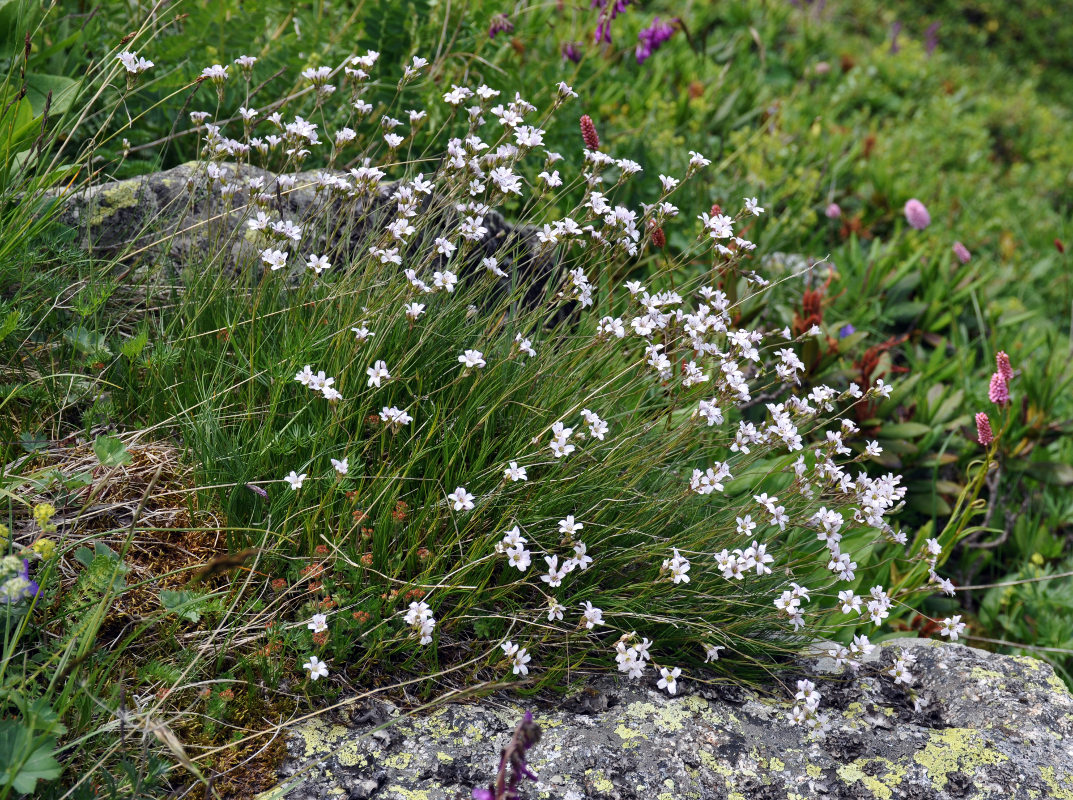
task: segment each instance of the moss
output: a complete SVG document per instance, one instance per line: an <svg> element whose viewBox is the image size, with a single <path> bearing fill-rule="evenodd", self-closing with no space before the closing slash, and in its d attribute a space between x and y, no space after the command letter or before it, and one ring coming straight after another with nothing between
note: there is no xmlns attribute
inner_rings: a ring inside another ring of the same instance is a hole
<svg viewBox="0 0 1073 800"><path fill-rule="evenodd" d="M977 766L985 764L997 764L1007 760L1007 756L993 749L975 730L964 728L952 728L940 731L932 731L926 744L923 749L914 754L914 761L923 766L931 780L933 788L941 791L946 787L950 773L961 771L973 772Z"/></svg>

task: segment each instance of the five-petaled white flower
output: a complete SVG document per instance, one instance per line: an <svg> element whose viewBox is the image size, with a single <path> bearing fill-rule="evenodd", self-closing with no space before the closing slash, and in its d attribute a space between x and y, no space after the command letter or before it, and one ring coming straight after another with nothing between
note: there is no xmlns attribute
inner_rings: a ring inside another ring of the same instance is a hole
<svg viewBox="0 0 1073 800"><path fill-rule="evenodd" d="M481 351L468 349L464 353L458 357L458 361L467 369L482 368L486 366L486 362Z"/></svg>
<svg viewBox="0 0 1073 800"><path fill-rule="evenodd" d="M313 615L311 621L307 624L307 628L315 633L319 633L327 630L327 616L321 612Z"/></svg>
<svg viewBox="0 0 1073 800"><path fill-rule="evenodd" d="M677 691L677 679L681 673L681 669L677 667L670 669L663 667L660 670L661 677L656 685L661 689L665 689L668 693L674 695Z"/></svg>
<svg viewBox="0 0 1073 800"><path fill-rule="evenodd" d="M294 490L298 490L302 485L307 476L306 472L299 475L296 471L292 470L284 479L290 486Z"/></svg>
<svg viewBox="0 0 1073 800"><path fill-rule="evenodd" d="M382 360L376 360L373 366L366 369L368 377L368 386L380 388L382 380L389 380L391 377L386 367L386 363Z"/></svg>
<svg viewBox="0 0 1073 800"><path fill-rule="evenodd" d="M348 460L345 456L341 461L333 458L330 459L333 467L338 474L342 475L346 475L348 471Z"/></svg>
<svg viewBox="0 0 1073 800"><path fill-rule="evenodd" d="M471 510L475 507L474 500L474 495L467 491L466 487L457 487L454 491L448 495L448 500L451 501L454 511Z"/></svg>
<svg viewBox="0 0 1073 800"><path fill-rule="evenodd" d="M303 664L303 668L310 673L309 678L314 681L318 680L321 677L327 677L329 673L326 662L322 661L315 656L310 656L309 660Z"/></svg>

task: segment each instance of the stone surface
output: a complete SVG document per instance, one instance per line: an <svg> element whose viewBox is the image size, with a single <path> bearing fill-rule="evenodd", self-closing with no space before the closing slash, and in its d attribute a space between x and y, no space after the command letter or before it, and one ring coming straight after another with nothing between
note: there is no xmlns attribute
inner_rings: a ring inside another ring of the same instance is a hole
<svg viewBox="0 0 1073 800"><path fill-rule="evenodd" d="M676 800L683 798L745 800L817 798L845 799L1022 798L1073 800L1073 698L1048 665L1033 659L1000 656L960 645L918 640L901 640L884 645L857 674L841 672L829 659L805 659L780 679L787 687L806 675L815 681L833 725L824 738L817 740L787 720L792 690L773 688L770 695L683 678L678 696L671 698L649 685L599 679L588 693L595 701L532 709L545 735L529 755L540 782L525 785L524 798ZM344 720L319 718L292 732L279 786L259 799L372 798L379 800L440 800L469 797L473 786L487 785L524 706L498 696L473 704L445 706L423 717L404 717L370 735L376 724L399 714L392 706L370 706ZM914 691L929 702L917 712L908 693L885 673L903 647L916 655Z"/></svg>
<svg viewBox="0 0 1073 800"><path fill-rule="evenodd" d="M82 247L99 256L168 267L152 271L152 278L173 279L188 263L198 267L207 260L218 269L234 270L247 263L260 270L258 253L266 242L247 227L246 222L262 210L272 221L289 220L303 226L303 239L289 259L293 274L302 272L308 253L328 254L336 268L344 267L358 253L365 253L372 242L383 246L382 228L395 217L395 205L389 198L397 184L383 183L377 192L355 193L317 189L319 175L353 181L342 171L309 171L290 174L294 184L279 186L276 173L234 163L217 164L227 175L223 180L210 180L204 164L190 162L171 169L131 179L105 183L71 193L65 198L59 221L76 230ZM541 250L532 226L513 225L493 209L482 218L488 234L467 256L466 264L476 264L482 257L494 255L506 273L517 273L541 288L554 268L550 255ZM451 206L435 196L421 199L421 215L435 221L424 235L448 230L456 241L457 214ZM251 202L251 181L263 188L252 193L264 195L265 203ZM231 199L225 199L221 189L229 183L240 187ZM409 242L412 249L426 244L419 239Z"/></svg>

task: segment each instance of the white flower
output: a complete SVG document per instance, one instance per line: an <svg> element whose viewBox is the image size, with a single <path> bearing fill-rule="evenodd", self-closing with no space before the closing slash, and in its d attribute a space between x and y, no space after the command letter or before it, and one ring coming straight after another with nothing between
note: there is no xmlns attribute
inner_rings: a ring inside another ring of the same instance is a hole
<svg viewBox="0 0 1073 800"><path fill-rule="evenodd" d="M326 256L321 256L313 254L308 257L307 266L311 269L318 275L331 267L331 265Z"/></svg>
<svg viewBox="0 0 1073 800"><path fill-rule="evenodd" d="M587 555L587 545L583 542L579 541L574 544L574 557L568 560L564 565L570 564L571 569L577 567L583 571L587 569L588 565L592 563L593 559Z"/></svg>
<svg viewBox="0 0 1073 800"><path fill-rule="evenodd" d="M394 431L398 431L402 426L408 425L413 421L413 417L405 411L394 406L388 407L386 406L382 408L379 416L382 421L390 426Z"/></svg>
<svg viewBox="0 0 1073 800"><path fill-rule="evenodd" d="M219 83L225 80L228 76L228 67L215 64L202 70L201 76Z"/></svg>
<svg viewBox="0 0 1073 800"><path fill-rule="evenodd" d="M359 342L363 342L375 335L374 333L370 331L368 327L361 325L350 329L355 335L356 340Z"/></svg>
<svg viewBox="0 0 1073 800"><path fill-rule="evenodd" d="M467 369L482 368L486 366L486 362L481 351L469 349L458 357L458 361Z"/></svg>
<svg viewBox="0 0 1073 800"><path fill-rule="evenodd" d="M754 216L758 216L766 210L758 205L758 200L755 196L751 198L745 198L745 211L754 215Z"/></svg>
<svg viewBox="0 0 1073 800"><path fill-rule="evenodd" d="M581 523L575 523L574 516L569 514L565 519L563 519L558 522L559 532L567 536L571 536L585 526Z"/></svg>
<svg viewBox="0 0 1073 800"><path fill-rule="evenodd" d="M307 476L305 473L299 474L292 470L284 479L290 486L295 491L299 489L302 485Z"/></svg>
<svg viewBox="0 0 1073 800"><path fill-rule="evenodd" d="M602 610L593 606L590 601L586 601L582 604L583 612L583 616L585 627L590 630L596 626L604 624Z"/></svg>
<svg viewBox="0 0 1073 800"><path fill-rule="evenodd" d="M504 477L512 482L525 481L528 479L527 472L525 467L520 467L516 461L510 461L508 467L508 468L504 470Z"/></svg>
<svg viewBox="0 0 1073 800"><path fill-rule="evenodd" d="M386 363L382 360L377 360L372 367L367 368L368 382L367 386L379 388L382 380L387 380L391 377L386 367Z"/></svg>
<svg viewBox="0 0 1073 800"><path fill-rule="evenodd" d="M706 656L705 661L706 663L714 661L719 659L719 652L724 649L726 649L725 646L705 645L705 652Z"/></svg>
<svg viewBox="0 0 1073 800"><path fill-rule="evenodd" d="M671 670L663 666L660 670L661 677L657 684L658 688L665 689L670 694L675 694L677 690L677 679L681 674L681 669L676 667Z"/></svg>
<svg viewBox="0 0 1073 800"><path fill-rule="evenodd" d="M516 525L506 532L500 543L507 549L515 549L519 548L529 540L521 536L520 528Z"/></svg>
<svg viewBox="0 0 1073 800"><path fill-rule="evenodd" d="M531 553L523 547L519 545L518 547L510 549L506 553L509 565L518 569L519 571L524 572L528 569L531 563Z"/></svg>
<svg viewBox="0 0 1073 800"><path fill-rule="evenodd" d="M310 656L309 660L303 664L303 668L310 673L309 678L314 681L322 677L327 677L329 673L326 662L322 661L315 656Z"/></svg>
<svg viewBox="0 0 1073 800"><path fill-rule="evenodd" d="M554 621L562 621L565 607L560 604L553 598L549 598L547 618L549 622Z"/></svg>
<svg viewBox="0 0 1073 800"><path fill-rule="evenodd" d="M957 641L961 633L967 627L965 623L961 622L961 615L955 615L942 621L942 629L940 632L942 636L948 636L951 641Z"/></svg>
<svg viewBox="0 0 1073 800"><path fill-rule="evenodd" d="M324 613L313 614L311 621L307 624L307 628L315 633L319 633L328 630L327 617Z"/></svg>
<svg viewBox="0 0 1073 800"><path fill-rule="evenodd" d="M415 302L410 302L405 308L405 315L411 320L417 320L425 311L426 306L423 304Z"/></svg>
<svg viewBox="0 0 1073 800"><path fill-rule="evenodd" d="M558 555L544 556L548 566L548 574L540 576L542 581L548 583L550 587L558 587L569 570L564 567L560 567L558 563Z"/></svg>
<svg viewBox="0 0 1073 800"><path fill-rule="evenodd" d="M449 293L453 292L454 287L458 280L457 276L452 272L448 270L434 272L434 279L433 283L436 288L442 289Z"/></svg>
<svg viewBox="0 0 1073 800"><path fill-rule="evenodd" d="M338 460L331 458L330 460L335 471L341 475L346 475L348 471L348 460L345 456L342 460Z"/></svg>
<svg viewBox="0 0 1073 800"><path fill-rule="evenodd" d="M534 348L533 348L531 340L523 337L522 334L517 334L514 341L518 344L519 350L531 357L535 357L536 353Z"/></svg>
<svg viewBox="0 0 1073 800"><path fill-rule="evenodd" d="M528 668L527 664L531 661L531 656L527 653L527 648L517 646L508 640L500 645L506 656L512 660L512 670L515 675L528 675Z"/></svg>
<svg viewBox="0 0 1073 800"><path fill-rule="evenodd" d="M465 487L457 487L454 491L448 495L448 500L451 501L454 511L471 510L475 507L474 500L474 495L468 492Z"/></svg>

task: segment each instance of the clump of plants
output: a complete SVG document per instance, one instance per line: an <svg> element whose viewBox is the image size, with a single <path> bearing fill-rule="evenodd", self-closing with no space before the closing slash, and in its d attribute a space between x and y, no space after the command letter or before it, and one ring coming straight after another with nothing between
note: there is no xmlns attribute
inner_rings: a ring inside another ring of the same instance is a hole
<svg viewBox="0 0 1073 800"><path fill-rule="evenodd" d="M136 412L180 434L230 513L235 546L261 545L263 529L282 598L276 625L263 632L280 677L302 670L310 689L339 670L360 681L397 666L419 671L465 662L473 675L507 674L539 685L558 684L574 670L609 666L675 693L684 665L718 661L758 668L822 634L844 639L838 655L849 662L869 647L867 635L920 580L950 590L934 570L943 549L941 537L906 552L907 537L888 520L905 495L896 474L869 475L863 464L881 453L878 443L861 439L851 409L890 392L887 384L799 387L800 354L820 329L794 330L767 311L748 229L765 209L751 197L734 213L708 207L690 224L674 202L680 186L697 178L711 162L693 151L683 172L649 180L651 203L634 210L615 202L620 188L644 181L639 164L604 152L594 120L569 108L583 102L565 82L549 89L541 106L486 85L451 87L434 106L398 112L365 100L379 85L420 81L428 62L417 56L397 75L376 80L378 53L370 52L338 65L307 69L307 100L241 110L235 122L196 111L204 155L191 189L220 186L228 214L241 216L244 247L217 246L187 272L179 311L158 319L154 336L169 358L148 376ZM543 148L546 120L566 112L580 117L576 148L566 155ZM252 80L253 58L205 69L206 81ZM304 218L291 218L280 198L311 185L318 197ZM891 560L922 564L913 584L883 585ZM332 102L349 116L333 131L313 121ZM449 137L446 154L426 152L423 129ZM662 249L671 230L694 241L681 255ZM627 278L642 259L651 267L645 284ZM301 171L317 155L335 171ZM520 222L504 228L496 210Z"/></svg>

